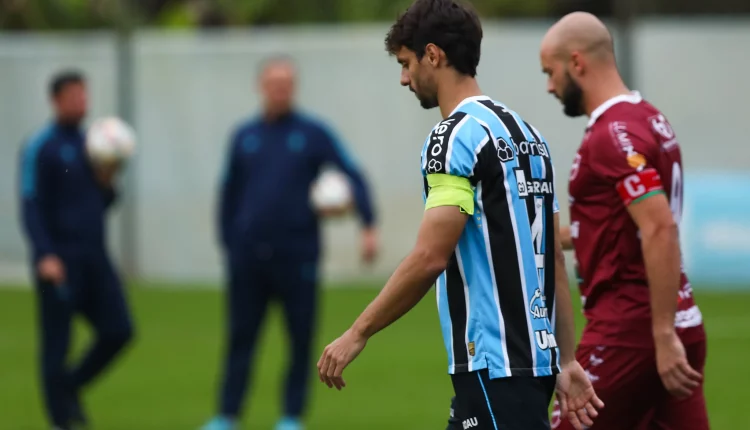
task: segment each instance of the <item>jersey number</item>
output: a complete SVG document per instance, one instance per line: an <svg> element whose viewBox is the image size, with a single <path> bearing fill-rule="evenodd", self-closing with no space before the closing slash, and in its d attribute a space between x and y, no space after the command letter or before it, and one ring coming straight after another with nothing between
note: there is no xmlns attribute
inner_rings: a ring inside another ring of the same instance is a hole
<svg viewBox="0 0 750 430"><path fill-rule="evenodd" d="M682 218L683 192L683 186L681 176L681 169L679 163L675 162L672 168L672 180L670 196L670 205L674 220L679 227Z"/></svg>
<svg viewBox="0 0 750 430"><path fill-rule="evenodd" d="M534 218L531 224L531 231L532 241L534 246L536 267L540 283L539 285L543 285L543 281L542 277L544 266L544 229L545 225L544 220L544 197L534 197Z"/></svg>

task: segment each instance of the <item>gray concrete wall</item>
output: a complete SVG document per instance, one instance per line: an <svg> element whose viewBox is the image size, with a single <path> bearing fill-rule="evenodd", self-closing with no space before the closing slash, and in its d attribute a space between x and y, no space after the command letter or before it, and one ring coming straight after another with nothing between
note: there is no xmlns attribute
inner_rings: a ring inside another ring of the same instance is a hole
<svg viewBox="0 0 750 430"><path fill-rule="evenodd" d="M300 106L333 124L370 177L381 222L383 253L376 267L368 271L359 264L356 222L351 220L326 225L326 278L333 280L388 275L411 248L422 211L418 152L426 135L439 118L438 111L422 111L412 94L398 85L399 67L382 49L386 25L197 33L138 32L134 39L135 81L133 88L135 120L140 146L134 163L136 207L137 262L143 278L195 282L219 280L221 269L214 233L215 191L230 129L255 111L258 100L254 78L259 60L269 53L283 51L295 56L302 71L299 96ZM750 55L741 54L740 47L750 46L750 21L720 22L698 21L640 21L634 37L636 89L665 112L680 137L687 172L727 170L750 171L750 150L744 139L750 85L743 71L750 69ZM48 76L59 67L74 64L90 74L93 116L114 112L116 105L116 75L114 41L107 34L0 36L0 142L0 279L25 277L25 248L18 231L16 192L17 157L20 141L45 122L48 112L44 93ZM559 103L545 92L545 78L538 65L538 46L548 22L487 22L478 80L487 94L511 106L539 129L549 141L558 176L559 202L566 202L567 174L587 121L563 117ZM116 227L110 245L119 250L119 232ZM120 225L117 212L112 227Z"/></svg>

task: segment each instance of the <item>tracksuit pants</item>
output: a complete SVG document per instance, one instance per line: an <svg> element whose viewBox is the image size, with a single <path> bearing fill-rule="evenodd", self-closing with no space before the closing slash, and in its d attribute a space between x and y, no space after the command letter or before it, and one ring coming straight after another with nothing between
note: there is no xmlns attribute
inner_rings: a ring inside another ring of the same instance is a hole
<svg viewBox="0 0 750 430"><path fill-rule="evenodd" d="M88 252L80 252L61 255L66 271L66 283L61 286L55 286L35 278L40 319L40 350L42 381L45 404L50 421L54 426L66 428L70 420L71 402L80 390L103 372L133 336L133 326L121 283L112 264L103 249ZM73 366L68 366L67 361L71 337L71 323L75 314L81 314L94 329L95 339L81 361Z"/></svg>
<svg viewBox="0 0 750 430"><path fill-rule="evenodd" d="M221 390L220 411L223 416L235 417L239 415L242 402L249 384L249 369L253 364L259 334L271 300L280 300L284 314L284 319L290 338L289 355L279 352L279 357L291 357L285 384L283 409L286 416L299 417L303 414L306 402L312 365L311 354L314 340L317 299L317 261L288 258L278 258L267 261L260 261L254 256L237 251L228 253L229 286L226 297L228 334L223 381Z"/></svg>

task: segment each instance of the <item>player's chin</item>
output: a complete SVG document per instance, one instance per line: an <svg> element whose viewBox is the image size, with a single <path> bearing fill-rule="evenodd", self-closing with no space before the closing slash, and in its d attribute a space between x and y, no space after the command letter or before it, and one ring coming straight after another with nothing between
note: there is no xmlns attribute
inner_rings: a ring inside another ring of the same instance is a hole
<svg viewBox="0 0 750 430"><path fill-rule="evenodd" d="M564 106L563 111L566 116L573 118L579 117L585 114L584 113L581 109L580 109L576 107Z"/></svg>
<svg viewBox="0 0 750 430"><path fill-rule="evenodd" d="M433 98L428 98L420 97L418 94L417 96L420 102L420 104L422 108L427 110L435 108L439 106L439 104L437 100Z"/></svg>

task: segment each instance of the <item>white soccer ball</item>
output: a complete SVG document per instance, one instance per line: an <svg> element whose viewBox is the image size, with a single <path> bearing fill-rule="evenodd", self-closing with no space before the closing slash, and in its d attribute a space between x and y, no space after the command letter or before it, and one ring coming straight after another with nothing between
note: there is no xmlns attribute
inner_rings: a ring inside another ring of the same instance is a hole
<svg viewBox="0 0 750 430"><path fill-rule="evenodd" d="M89 157L95 164L105 164L124 161L131 157L134 154L136 145L135 132L126 122L119 118L115 117L105 117L96 120L92 123L87 132L86 139L86 149Z"/></svg>
<svg viewBox="0 0 750 430"><path fill-rule="evenodd" d="M311 193L311 202L315 210L325 215L341 215L349 211L352 206L353 198L351 186L347 177L338 171L332 170L326 170L320 174L312 186Z"/></svg>

